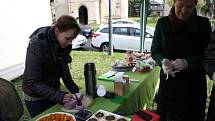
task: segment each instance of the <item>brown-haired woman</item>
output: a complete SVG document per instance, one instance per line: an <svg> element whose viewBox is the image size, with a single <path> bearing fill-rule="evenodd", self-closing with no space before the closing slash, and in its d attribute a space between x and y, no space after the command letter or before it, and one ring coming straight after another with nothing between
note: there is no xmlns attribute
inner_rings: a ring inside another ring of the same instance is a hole
<svg viewBox="0 0 215 121"><path fill-rule="evenodd" d="M23 85L24 97L26 105L31 117L33 117L44 111L57 103L63 104L69 100L71 96L68 92L60 91L60 78L62 78L64 83L71 93L75 93L79 91L79 89L72 79L70 73L69 68L67 64L71 63L71 59L70 54L72 47L71 43L77 36L81 31L79 26L74 18L70 16L64 15L59 18L53 26L49 26L40 28L35 31L30 37L30 41L28 46L25 65L25 69L23 79Z"/></svg>
<svg viewBox="0 0 215 121"><path fill-rule="evenodd" d="M163 121L169 121L204 121L205 112L206 96L206 74L203 65L203 56L209 40L211 31L210 23L208 19L203 17L198 16L195 7L198 1L194 0L175 0L174 5L171 10L169 16L161 18L158 20L155 31L151 49L153 59L158 63L161 68L160 77L160 85L158 95L158 102L157 113L161 115Z"/></svg>

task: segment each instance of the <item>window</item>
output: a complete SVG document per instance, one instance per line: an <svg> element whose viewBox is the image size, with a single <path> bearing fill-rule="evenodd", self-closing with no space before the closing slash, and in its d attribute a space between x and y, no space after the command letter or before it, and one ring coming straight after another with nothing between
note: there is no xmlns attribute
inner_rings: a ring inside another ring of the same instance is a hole
<svg viewBox="0 0 215 121"><path fill-rule="evenodd" d="M133 23L125 21L118 21L116 22L112 23L114 24L133 24Z"/></svg>
<svg viewBox="0 0 215 121"><path fill-rule="evenodd" d="M100 32L103 33L109 33L109 29L107 28L102 29Z"/></svg>
<svg viewBox="0 0 215 121"><path fill-rule="evenodd" d="M129 22L124 21L123 24L131 24L133 23Z"/></svg>
<svg viewBox="0 0 215 121"><path fill-rule="evenodd" d="M114 24L123 24L123 22L121 21L117 21L117 22L112 23Z"/></svg>
<svg viewBox="0 0 215 121"><path fill-rule="evenodd" d="M140 29L135 28L131 28L130 33L131 36L140 37L141 31ZM145 33L145 37L147 38L151 38L154 37L150 34L146 32Z"/></svg>
<svg viewBox="0 0 215 121"><path fill-rule="evenodd" d="M130 35L128 31L128 28L126 27L117 27L113 29L113 33L115 34L122 35Z"/></svg>
<svg viewBox="0 0 215 121"><path fill-rule="evenodd" d="M140 37L140 32L141 34L140 29L135 29L134 36L139 37Z"/></svg>
<svg viewBox="0 0 215 121"><path fill-rule="evenodd" d="M140 37L140 29L135 28L131 28L130 33L131 36Z"/></svg>

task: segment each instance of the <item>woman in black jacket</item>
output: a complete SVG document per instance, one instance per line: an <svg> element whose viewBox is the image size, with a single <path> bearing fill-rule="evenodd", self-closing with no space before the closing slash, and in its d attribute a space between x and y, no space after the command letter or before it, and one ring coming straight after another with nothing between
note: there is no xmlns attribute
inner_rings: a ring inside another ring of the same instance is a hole
<svg viewBox="0 0 215 121"><path fill-rule="evenodd" d="M57 103L63 104L69 100L72 95L70 93L66 92L60 90L60 79L61 77L64 83L71 93L75 93L79 91L79 89L72 79L70 73L69 68L67 64L71 63L71 59L70 54L72 47L71 43L77 36L81 31L79 26L76 21L73 17L64 15L59 18L53 26L49 26L40 28L35 31L30 37L30 41L28 46L26 58L25 68L23 80L23 87L25 103L32 118L33 117L44 111Z"/></svg>
<svg viewBox="0 0 215 121"><path fill-rule="evenodd" d="M169 16L161 18L158 20L155 31L151 49L153 59L158 63L161 68L160 77L160 83L158 95L158 102L157 113L162 117L163 121L204 121L205 112L206 94L206 74L203 65L203 56L210 37L211 30L210 23L208 19L197 15L195 7L197 3L197 0L174 0L174 5L171 10Z"/></svg>
<svg viewBox="0 0 215 121"><path fill-rule="evenodd" d="M215 80L215 30L211 35L211 40L210 38L209 44L206 50L205 57L205 64L204 62L205 68L207 73L211 80L212 79L214 82ZM214 85L215 85L214 83L213 88L211 94L209 109L208 110L207 121L215 121L215 89Z"/></svg>

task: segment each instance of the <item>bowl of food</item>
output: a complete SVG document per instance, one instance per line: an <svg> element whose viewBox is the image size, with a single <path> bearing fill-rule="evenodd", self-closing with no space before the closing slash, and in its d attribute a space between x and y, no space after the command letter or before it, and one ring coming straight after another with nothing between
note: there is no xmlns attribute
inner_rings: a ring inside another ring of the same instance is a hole
<svg viewBox="0 0 215 121"><path fill-rule="evenodd" d="M115 61L112 65L112 70L115 71L120 72L124 72L131 71L133 67L133 66L128 64L124 61Z"/></svg>
<svg viewBox="0 0 215 121"><path fill-rule="evenodd" d="M47 114L43 116L42 116L35 121L76 121L75 117L71 114L70 113L60 112L55 112L53 113Z"/></svg>

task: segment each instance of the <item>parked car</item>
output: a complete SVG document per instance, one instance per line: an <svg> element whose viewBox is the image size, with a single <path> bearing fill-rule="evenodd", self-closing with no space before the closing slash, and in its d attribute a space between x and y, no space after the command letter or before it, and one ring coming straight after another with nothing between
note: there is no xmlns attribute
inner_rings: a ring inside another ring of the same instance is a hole
<svg viewBox="0 0 215 121"><path fill-rule="evenodd" d="M133 20L127 19L116 19L118 20L113 20L112 24L132 24L139 25L141 24Z"/></svg>
<svg viewBox="0 0 215 121"><path fill-rule="evenodd" d="M82 34L83 35L86 37L91 37L93 32L92 28L88 25L80 25Z"/></svg>
<svg viewBox="0 0 215 121"><path fill-rule="evenodd" d="M88 41L86 37L82 35L79 34L76 38L76 40L75 38L72 42L72 49L77 49L81 48L86 45L87 41Z"/></svg>
<svg viewBox="0 0 215 121"><path fill-rule="evenodd" d="M113 48L117 50L126 50L139 51L140 49L140 34L141 32L140 27L139 25L127 24L113 24L113 38L112 45L113 43ZM101 25L97 31L95 32L94 32L92 40L92 47L96 48L100 48L103 51L107 51L109 43L109 33L108 35L109 30L108 25ZM150 52L152 41L154 33L154 28L152 27L147 26L146 29L146 37L144 45L144 51Z"/></svg>

